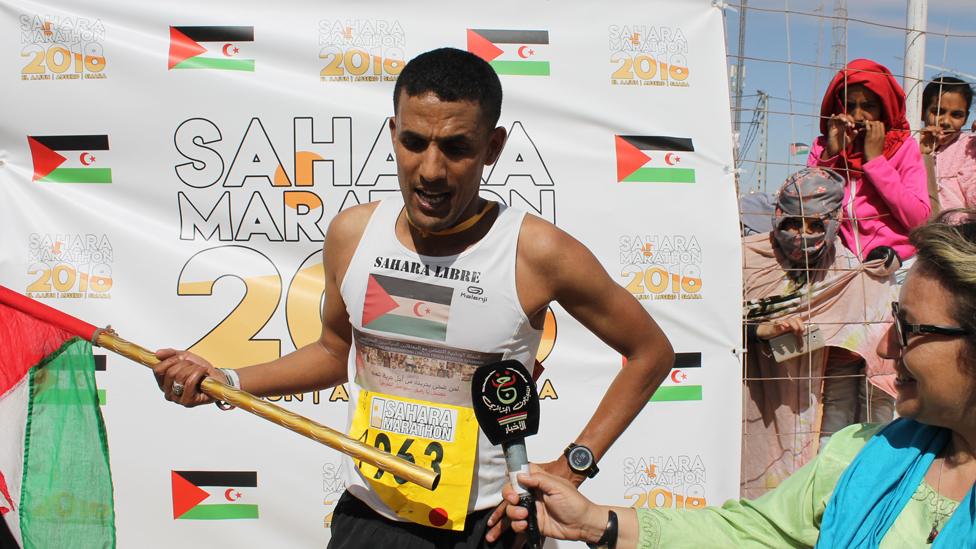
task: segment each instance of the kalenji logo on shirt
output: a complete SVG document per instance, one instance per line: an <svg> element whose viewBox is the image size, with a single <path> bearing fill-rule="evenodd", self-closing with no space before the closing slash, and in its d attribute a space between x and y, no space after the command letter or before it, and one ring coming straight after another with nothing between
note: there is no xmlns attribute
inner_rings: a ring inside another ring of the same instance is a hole
<svg viewBox="0 0 976 549"><path fill-rule="evenodd" d="M488 298L487 296L483 295L485 293L484 289L478 286L469 286L464 290L460 290L460 296L466 299L479 302L483 304L487 302Z"/></svg>

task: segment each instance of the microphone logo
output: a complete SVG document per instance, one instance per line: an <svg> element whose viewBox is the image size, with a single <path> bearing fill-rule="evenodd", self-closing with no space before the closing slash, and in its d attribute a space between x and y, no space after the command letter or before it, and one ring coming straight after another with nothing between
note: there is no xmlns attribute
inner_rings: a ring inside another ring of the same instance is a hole
<svg viewBox="0 0 976 549"><path fill-rule="evenodd" d="M490 383L496 388L496 395L500 403L504 405L509 405L513 403L518 396L518 390L513 386L517 383L513 373L509 369L502 372L496 372Z"/></svg>
<svg viewBox="0 0 976 549"><path fill-rule="evenodd" d="M483 366L476 370L472 379L472 403L478 422L489 441L493 444L500 444L534 434L538 431L539 405L532 378L525 366L512 359Z"/></svg>

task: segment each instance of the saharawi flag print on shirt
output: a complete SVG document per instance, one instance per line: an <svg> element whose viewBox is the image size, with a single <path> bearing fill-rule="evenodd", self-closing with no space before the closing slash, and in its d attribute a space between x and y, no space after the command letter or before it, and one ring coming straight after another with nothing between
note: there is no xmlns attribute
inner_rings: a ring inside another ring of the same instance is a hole
<svg viewBox="0 0 976 549"><path fill-rule="evenodd" d="M454 288L375 274L369 276L363 309L362 327L373 330L441 341L446 340L448 322Z"/></svg>

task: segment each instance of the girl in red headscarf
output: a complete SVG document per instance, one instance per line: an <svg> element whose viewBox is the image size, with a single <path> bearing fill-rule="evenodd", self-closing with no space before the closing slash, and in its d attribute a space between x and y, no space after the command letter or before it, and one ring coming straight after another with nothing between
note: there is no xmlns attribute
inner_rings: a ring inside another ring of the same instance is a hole
<svg viewBox="0 0 976 549"><path fill-rule="evenodd" d="M833 168L846 178L843 220L840 231L842 243L864 261L875 248L887 245L895 250L904 264L916 252L907 239L911 229L926 222L931 210L928 196L926 172L917 143L910 136L903 90L886 67L866 58L852 61L834 77L824 96L821 109L821 135L811 149L807 165Z"/></svg>

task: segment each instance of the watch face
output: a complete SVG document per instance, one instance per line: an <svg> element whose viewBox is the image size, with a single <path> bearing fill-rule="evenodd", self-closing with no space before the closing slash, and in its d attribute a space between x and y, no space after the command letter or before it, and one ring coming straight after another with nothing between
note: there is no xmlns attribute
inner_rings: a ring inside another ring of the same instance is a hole
<svg viewBox="0 0 976 549"><path fill-rule="evenodd" d="M571 468L577 471L584 471L590 467L593 461L591 453L586 448L576 447L569 452L568 461Z"/></svg>

